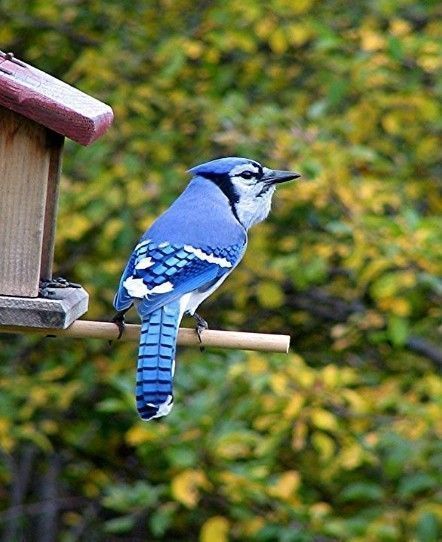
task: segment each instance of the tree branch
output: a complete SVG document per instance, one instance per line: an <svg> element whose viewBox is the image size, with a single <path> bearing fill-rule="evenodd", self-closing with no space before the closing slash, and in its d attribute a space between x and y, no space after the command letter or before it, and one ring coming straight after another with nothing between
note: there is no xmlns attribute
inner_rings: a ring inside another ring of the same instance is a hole
<svg viewBox="0 0 442 542"><path fill-rule="evenodd" d="M432 343L421 337L415 336L410 336L406 342L406 346L412 351L421 355L429 359L440 369L442 369L442 350Z"/></svg>
<svg viewBox="0 0 442 542"><path fill-rule="evenodd" d="M338 323L345 322L353 315L357 313L364 313L367 309L363 302L357 301L348 301L330 294L324 290L319 288L312 288L304 292L298 292L290 285L286 285L287 304L294 309L299 310L304 310L316 318L326 322ZM410 336L405 343L405 347L411 351L421 355L433 362L438 369L442 369L442 350L432 343L422 337L416 336Z"/></svg>

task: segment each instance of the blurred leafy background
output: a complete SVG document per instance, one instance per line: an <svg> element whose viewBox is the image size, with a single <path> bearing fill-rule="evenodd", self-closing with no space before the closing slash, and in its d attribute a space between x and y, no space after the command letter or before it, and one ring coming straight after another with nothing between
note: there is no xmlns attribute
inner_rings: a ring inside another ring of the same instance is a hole
<svg viewBox="0 0 442 542"><path fill-rule="evenodd" d="M14 51L16 55L113 106L115 125L101 140L87 148L66 143L56 254L57 273L83 284L91 295L89 319L110 319L113 294L125 261L139 235L185 186L187 167L221 155L246 155L273 167L298 169L305 179L278 191L271 218L252 232L247 257L221 290L201 308L211 327L292 334L293 350L290 356L188 349L179 351L174 412L166 419L145 424L136 418L133 394L136 345L2 336L0 359L0 522L3 541L139 541L143 540L300 542L361 541L436 541L441 539L441 365L441 258L440 139L440 5L437 1L383 0L369 2L297 0L192 1L188 0L1 0L0 49Z"/></svg>

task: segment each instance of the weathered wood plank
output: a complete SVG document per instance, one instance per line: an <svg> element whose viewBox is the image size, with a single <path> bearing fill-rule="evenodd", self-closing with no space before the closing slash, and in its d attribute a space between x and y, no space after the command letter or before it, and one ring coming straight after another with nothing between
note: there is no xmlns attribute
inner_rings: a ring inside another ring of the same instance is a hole
<svg viewBox="0 0 442 542"><path fill-rule="evenodd" d="M44 226L44 218L50 156L50 151L47 146L47 129L19 115L0 107L0 295L9 295L33 297L37 296L40 274L42 241Z"/></svg>
<svg viewBox="0 0 442 542"><path fill-rule="evenodd" d="M55 328L64 329L81 316L87 311L89 297L86 291L82 288L66 288L55 291L56 298L31 298L0 296L0 325L21 326L36 328Z"/></svg>
<svg viewBox="0 0 442 542"><path fill-rule="evenodd" d="M64 141L64 137L48 130L49 134L48 142L48 146L50 150L50 158L48 180L45 215L43 239L41 258L41 270L40 274L42 280L52 278L52 272L54 252L55 239L56 217L58 205L58 199L62 160L62 154Z"/></svg>
<svg viewBox="0 0 442 542"><path fill-rule="evenodd" d="M44 126L81 144L86 145L96 140L108 129L113 119L113 112L109 106L69 85L21 61L17 63L4 54L0 52L0 104Z"/></svg>

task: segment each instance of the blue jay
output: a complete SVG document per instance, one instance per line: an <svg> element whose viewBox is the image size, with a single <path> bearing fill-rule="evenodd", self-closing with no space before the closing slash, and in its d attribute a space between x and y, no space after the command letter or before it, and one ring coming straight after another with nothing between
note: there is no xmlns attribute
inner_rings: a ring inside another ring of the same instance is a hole
<svg viewBox="0 0 442 542"><path fill-rule="evenodd" d="M141 329L136 382L136 404L140 416L144 421L169 414L173 405L172 381L174 373L176 342L179 324L185 313L196 317L198 337L208 324L194 311L227 277L242 259L247 245L247 232L250 227L266 218L270 210L272 196L277 184L301 177L297 172L268 169L252 159L229 157L210 161L189 169L192 179L182 194L152 225L141 238L134 250L122 275L114 301L117 315L114 321L122 331L124 324L124 314L134 303L141 318Z"/></svg>

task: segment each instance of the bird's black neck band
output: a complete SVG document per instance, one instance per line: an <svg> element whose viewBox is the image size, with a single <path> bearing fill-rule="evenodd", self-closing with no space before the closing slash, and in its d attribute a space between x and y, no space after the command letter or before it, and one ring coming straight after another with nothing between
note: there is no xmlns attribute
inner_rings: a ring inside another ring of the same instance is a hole
<svg viewBox="0 0 442 542"><path fill-rule="evenodd" d="M200 175L211 181L224 193L228 200L233 214L237 221L242 225L237 213L236 205L239 201L239 197L235 191L234 187L228 175L210 174L205 173Z"/></svg>

